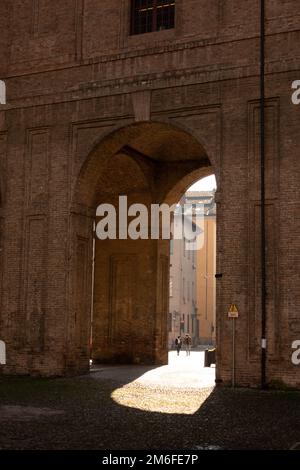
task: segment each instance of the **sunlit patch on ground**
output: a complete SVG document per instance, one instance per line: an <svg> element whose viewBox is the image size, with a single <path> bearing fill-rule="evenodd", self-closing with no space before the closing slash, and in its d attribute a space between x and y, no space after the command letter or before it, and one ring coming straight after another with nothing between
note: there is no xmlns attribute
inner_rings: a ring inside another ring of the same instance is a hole
<svg viewBox="0 0 300 470"><path fill-rule="evenodd" d="M188 357L183 350L178 358L177 353L173 351L169 353L169 361L168 365L159 367L147 368L131 366L111 366L101 367L93 373L92 377L97 380L102 380L106 379L116 381L127 378L126 384L117 388L112 392L111 397L116 403L122 406L142 411L184 415L191 415L197 412L214 388L215 382L215 368L204 368L204 352L193 352Z"/></svg>
<svg viewBox="0 0 300 470"><path fill-rule="evenodd" d="M117 389L111 394L111 397L117 404L131 408L138 409L143 411L173 414L182 414L191 415L197 412L201 406L212 392L212 389L203 389L196 391L177 389L169 390L152 388L139 386L136 382Z"/></svg>
<svg viewBox="0 0 300 470"><path fill-rule="evenodd" d="M169 361L168 365L159 367L127 366L96 366L92 368L92 377L97 380L114 380L118 381L122 380L128 384L135 381L140 385L144 387L149 387L173 389L193 389L197 390L205 388L212 388L215 384L215 367L204 368L204 351L193 352L188 357L183 350L178 358L177 353L173 351L169 353Z"/></svg>

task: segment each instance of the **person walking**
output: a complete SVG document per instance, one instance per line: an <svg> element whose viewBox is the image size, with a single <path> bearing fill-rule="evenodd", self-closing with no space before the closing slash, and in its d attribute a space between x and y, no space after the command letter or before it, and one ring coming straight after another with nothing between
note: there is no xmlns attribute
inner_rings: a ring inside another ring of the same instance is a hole
<svg viewBox="0 0 300 470"><path fill-rule="evenodd" d="M179 356L182 345L182 342L180 334L175 340L175 344L177 352L177 356Z"/></svg>
<svg viewBox="0 0 300 470"><path fill-rule="evenodd" d="M187 335L186 333L184 341L186 351L186 355L189 356L190 356L190 352L192 341L191 337L188 333Z"/></svg>

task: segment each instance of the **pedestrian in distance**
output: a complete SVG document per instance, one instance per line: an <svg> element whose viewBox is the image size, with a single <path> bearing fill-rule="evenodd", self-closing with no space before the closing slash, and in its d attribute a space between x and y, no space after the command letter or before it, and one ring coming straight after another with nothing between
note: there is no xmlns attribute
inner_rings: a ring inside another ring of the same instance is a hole
<svg viewBox="0 0 300 470"><path fill-rule="evenodd" d="M177 352L177 356L179 356L182 345L182 342L180 334L175 340L175 344Z"/></svg>
<svg viewBox="0 0 300 470"><path fill-rule="evenodd" d="M190 353L192 342L191 336L188 334L186 334L184 340L185 348L187 357L188 356L190 356Z"/></svg>

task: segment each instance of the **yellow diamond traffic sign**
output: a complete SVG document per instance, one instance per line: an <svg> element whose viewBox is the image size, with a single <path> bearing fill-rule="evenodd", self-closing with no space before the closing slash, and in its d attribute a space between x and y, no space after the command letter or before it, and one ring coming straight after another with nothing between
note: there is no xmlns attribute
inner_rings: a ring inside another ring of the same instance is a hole
<svg viewBox="0 0 300 470"><path fill-rule="evenodd" d="M231 304L228 312L228 317L231 318L238 318L239 316L239 312L237 306L235 304Z"/></svg>

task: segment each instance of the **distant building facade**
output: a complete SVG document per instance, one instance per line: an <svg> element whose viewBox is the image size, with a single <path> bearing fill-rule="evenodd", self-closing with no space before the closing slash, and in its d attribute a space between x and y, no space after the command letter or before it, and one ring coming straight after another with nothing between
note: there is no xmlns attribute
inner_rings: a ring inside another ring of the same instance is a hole
<svg viewBox="0 0 300 470"><path fill-rule="evenodd" d="M199 344L206 345L214 345L216 340L216 280L215 276L216 272L216 214L215 191L204 192L203 190L196 192L188 192L186 195L186 202L194 204L203 204L204 213L203 228L203 243L200 249L196 251L196 294L198 334Z"/></svg>
<svg viewBox="0 0 300 470"><path fill-rule="evenodd" d="M170 263L170 285L169 292L170 296L169 309L169 348L173 348L175 339L179 335L189 333L192 338L194 346L198 343L198 334L199 330L197 317L196 268L196 251L192 251L186 250L185 239L180 240L172 240L171 244Z"/></svg>

